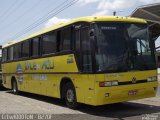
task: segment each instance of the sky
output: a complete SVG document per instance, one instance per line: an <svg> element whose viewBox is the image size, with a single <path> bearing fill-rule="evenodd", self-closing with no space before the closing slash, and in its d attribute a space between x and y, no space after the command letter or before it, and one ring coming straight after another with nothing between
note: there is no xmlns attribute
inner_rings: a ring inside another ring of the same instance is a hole
<svg viewBox="0 0 160 120"><path fill-rule="evenodd" d="M38 31L45 28L52 26L61 22L64 22L74 18L85 16L98 16L98 15L102 16L113 15L113 11L116 11L118 16L130 16L131 14L137 7L149 4L157 3L160 2L160 0L80 0L73 5L66 9L65 10L61 11L67 4L71 3L74 0L0 0L0 44L3 45L11 41L17 40L26 36L30 34ZM155 44L160 44L160 40ZM58 11L62 12L58 13Z"/></svg>

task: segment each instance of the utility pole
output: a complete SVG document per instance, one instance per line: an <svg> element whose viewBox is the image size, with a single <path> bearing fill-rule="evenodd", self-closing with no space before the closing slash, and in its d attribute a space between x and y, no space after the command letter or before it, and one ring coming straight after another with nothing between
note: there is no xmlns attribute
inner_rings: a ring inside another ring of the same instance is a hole
<svg viewBox="0 0 160 120"><path fill-rule="evenodd" d="M116 16L117 12L119 13L120 12L125 12L123 11L113 11L113 16Z"/></svg>
<svg viewBox="0 0 160 120"><path fill-rule="evenodd" d="M113 11L113 16L116 16L116 11Z"/></svg>

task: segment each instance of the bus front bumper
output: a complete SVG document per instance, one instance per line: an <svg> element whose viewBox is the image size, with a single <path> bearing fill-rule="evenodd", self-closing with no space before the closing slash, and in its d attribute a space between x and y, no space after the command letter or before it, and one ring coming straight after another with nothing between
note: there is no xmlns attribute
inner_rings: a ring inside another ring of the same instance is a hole
<svg viewBox="0 0 160 120"><path fill-rule="evenodd" d="M89 102L94 104L91 104L96 106L98 105L102 105L114 103L129 101L139 99L147 98L156 96L156 94L158 86L158 82L157 81L155 82L151 82L138 84L126 85L117 86L109 87L97 87L97 90L96 88L95 93L96 97L94 97L92 103L91 101Z"/></svg>

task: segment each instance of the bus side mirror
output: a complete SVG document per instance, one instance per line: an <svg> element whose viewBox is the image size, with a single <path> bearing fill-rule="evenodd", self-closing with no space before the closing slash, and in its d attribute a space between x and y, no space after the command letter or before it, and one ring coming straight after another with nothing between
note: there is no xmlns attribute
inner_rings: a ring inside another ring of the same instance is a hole
<svg viewBox="0 0 160 120"><path fill-rule="evenodd" d="M94 40L95 38L95 33L94 29L91 29L89 32L89 36L91 40Z"/></svg>
<svg viewBox="0 0 160 120"><path fill-rule="evenodd" d="M90 36L94 36L94 29L91 29L89 32L89 36L92 37Z"/></svg>
<svg viewBox="0 0 160 120"><path fill-rule="evenodd" d="M132 52L134 56L137 56L138 54L138 50L133 50Z"/></svg>

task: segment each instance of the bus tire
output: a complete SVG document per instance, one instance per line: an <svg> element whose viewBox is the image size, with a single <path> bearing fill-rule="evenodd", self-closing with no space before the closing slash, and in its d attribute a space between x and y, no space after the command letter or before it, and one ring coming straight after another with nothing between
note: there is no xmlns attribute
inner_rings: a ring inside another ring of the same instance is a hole
<svg viewBox="0 0 160 120"><path fill-rule="evenodd" d="M14 95L17 95L18 93L18 86L16 80L13 80L12 85L12 91Z"/></svg>
<svg viewBox="0 0 160 120"><path fill-rule="evenodd" d="M65 88L65 92L64 90L65 94L65 98L64 96L65 100L65 102L67 106L68 107L72 109L75 109L79 107L79 103L77 103L77 99L74 85L70 82L67 82Z"/></svg>

